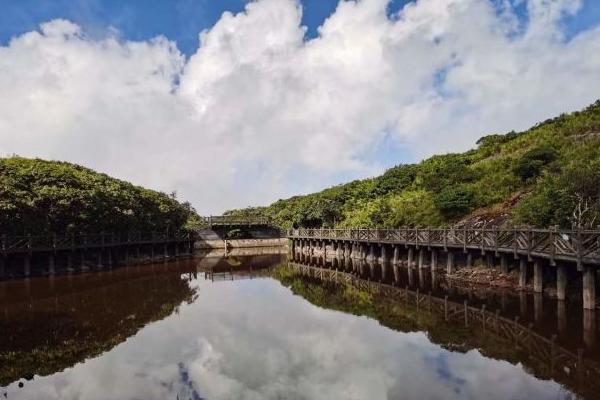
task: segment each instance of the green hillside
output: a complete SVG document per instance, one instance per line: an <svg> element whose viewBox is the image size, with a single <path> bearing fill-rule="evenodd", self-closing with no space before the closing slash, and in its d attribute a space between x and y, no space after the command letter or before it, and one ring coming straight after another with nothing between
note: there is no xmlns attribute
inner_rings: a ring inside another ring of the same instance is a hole
<svg viewBox="0 0 600 400"><path fill-rule="evenodd" d="M163 232L167 229L181 229L195 213L192 207L187 203L181 204L173 196L139 187L80 166L69 163L17 157L0 158L0 234L37 234L75 232L95 233L100 232L151 231Z"/></svg>
<svg viewBox="0 0 600 400"><path fill-rule="evenodd" d="M437 155L413 165L399 165L374 178L355 181L327 189L317 193L277 201L269 206L230 211L226 214L269 216L285 227L308 227L329 226L364 227L439 226L478 221L496 225L526 225L543 227L557 225L565 228L598 226L600 219L600 170L600 100L582 111L563 115L540 123L523 132L512 132L485 136L478 140L476 148L463 153Z"/></svg>

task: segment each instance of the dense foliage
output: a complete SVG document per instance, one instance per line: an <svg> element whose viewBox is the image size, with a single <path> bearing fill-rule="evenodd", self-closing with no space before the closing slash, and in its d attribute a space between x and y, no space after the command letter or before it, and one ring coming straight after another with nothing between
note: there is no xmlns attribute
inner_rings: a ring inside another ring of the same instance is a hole
<svg viewBox="0 0 600 400"><path fill-rule="evenodd" d="M477 142L477 148L460 154L437 155L414 165L401 165L391 168L379 177L351 182L308 195L277 201L269 206L228 211L228 214L269 216L283 227L353 226L357 227L439 226L452 224L476 216L485 216L492 221L496 215L509 214L508 224L543 226L559 225L564 228L579 227L586 228L597 227L600 219L600 100L582 111L563 115L540 123L525 132L510 132L504 135L494 134L483 137Z"/></svg>
<svg viewBox="0 0 600 400"><path fill-rule="evenodd" d="M174 196L142 188L74 164L17 157L0 159L0 234L34 234L76 232L88 232L163 231L181 229L191 217L196 216L193 208L188 203L180 204Z"/></svg>

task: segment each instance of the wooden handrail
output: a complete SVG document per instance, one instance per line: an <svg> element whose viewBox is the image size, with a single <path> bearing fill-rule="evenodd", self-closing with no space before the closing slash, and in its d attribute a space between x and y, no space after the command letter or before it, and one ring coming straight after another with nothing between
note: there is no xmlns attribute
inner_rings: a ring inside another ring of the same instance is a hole
<svg viewBox="0 0 600 400"><path fill-rule="evenodd" d="M300 238L346 240L414 245L426 244L433 247L450 248L461 248L465 251L472 250L489 251L547 258L550 260L559 259L575 261L580 269L583 263L589 264L600 265L600 230L559 230L555 228L549 229L505 229L491 228L469 229L464 227L443 229L425 228L371 229L293 229L287 231L287 238Z"/></svg>

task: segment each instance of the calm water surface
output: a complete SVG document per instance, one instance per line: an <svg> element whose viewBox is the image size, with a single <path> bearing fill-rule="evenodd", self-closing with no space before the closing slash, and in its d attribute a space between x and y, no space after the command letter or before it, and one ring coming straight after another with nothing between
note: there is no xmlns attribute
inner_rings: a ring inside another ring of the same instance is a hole
<svg viewBox="0 0 600 400"><path fill-rule="evenodd" d="M537 379L520 364L485 357L478 350L450 351L432 342L426 332L418 331L406 333L385 328L377 320L317 307L269 275L284 260L278 254L252 257L210 257L175 263L122 268L107 272L0 283L0 299L4 309L0 325L1 395L9 399L403 399L549 399L575 398L558 382Z"/></svg>

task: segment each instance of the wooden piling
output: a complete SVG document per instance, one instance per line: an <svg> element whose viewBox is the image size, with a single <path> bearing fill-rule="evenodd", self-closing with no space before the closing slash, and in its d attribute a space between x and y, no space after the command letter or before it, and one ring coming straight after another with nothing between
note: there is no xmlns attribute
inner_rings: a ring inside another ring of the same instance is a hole
<svg viewBox="0 0 600 400"><path fill-rule="evenodd" d="M596 287L595 276L596 274L595 269L589 266L584 266L583 277L583 308L590 310L595 309Z"/></svg>

